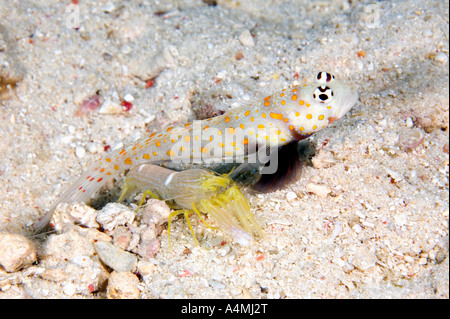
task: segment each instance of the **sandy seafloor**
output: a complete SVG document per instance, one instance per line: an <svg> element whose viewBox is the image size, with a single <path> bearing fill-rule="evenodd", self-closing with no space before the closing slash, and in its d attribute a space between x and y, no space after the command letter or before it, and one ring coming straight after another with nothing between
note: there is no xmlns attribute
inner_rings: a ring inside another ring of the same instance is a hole
<svg viewBox="0 0 450 319"><path fill-rule="evenodd" d="M130 143L138 137L170 125L207 117L215 112L262 98L294 83L312 79L317 71L328 70L359 92L360 101L344 118L312 137L316 155L304 167L301 179L287 189L268 194L248 195L254 215L263 227L265 237L248 247L241 247L219 232L206 229L192 217L201 246L195 247L184 219L178 218L172 233L173 251L168 250L167 232L162 232L160 252L148 261L153 265L145 275L139 277L140 298L449 298L448 230L449 205L449 156L448 152L449 122L449 44L448 1L219 1L215 7L200 1L78 1L79 28L75 31L66 8L72 1L26 1L0 0L0 20L15 46L15 56L23 71L23 78L0 106L0 231L25 233L24 228L36 222L71 182L104 153L105 147ZM59 269L58 277L40 276L47 266L39 263L10 275L0 269L0 298L105 298L105 290L90 291L82 265L66 260L52 266ZM134 96L129 112L105 114L96 110L80 117L73 116L83 100L99 91L102 101L109 100L113 110L127 94ZM306 185L313 183L327 186L331 191L324 197L306 191ZM146 88L147 80L155 78L154 86ZM334 160L322 167L328 157Z"/></svg>

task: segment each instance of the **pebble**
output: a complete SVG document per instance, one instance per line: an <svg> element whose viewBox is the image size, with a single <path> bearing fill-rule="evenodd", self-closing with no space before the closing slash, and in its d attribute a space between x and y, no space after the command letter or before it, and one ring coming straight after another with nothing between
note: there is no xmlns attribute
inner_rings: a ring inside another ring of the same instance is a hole
<svg viewBox="0 0 450 319"><path fill-rule="evenodd" d="M140 290L137 288L139 284L139 280L137 276L130 272L117 272L115 271L111 273L108 281L107 292L107 297L110 299L136 299L140 297Z"/></svg>
<svg viewBox="0 0 450 319"><path fill-rule="evenodd" d="M102 147L95 143L89 143L87 146L87 151L92 154L99 153L100 149L102 149Z"/></svg>
<svg viewBox="0 0 450 319"><path fill-rule="evenodd" d="M432 37L433 35L433 31L429 29L425 29L424 31L423 29L422 35L425 37Z"/></svg>
<svg viewBox="0 0 450 319"><path fill-rule="evenodd" d="M118 203L108 203L104 208L97 213L97 221L104 229L108 230L112 230L119 225L124 225L132 223L135 217L135 213L126 206Z"/></svg>
<svg viewBox="0 0 450 319"><path fill-rule="evenodd" d="M149 259L155 257L155 255L159 252L161 245L160 240L156 238L154 238L148 241L143 241L139 244L137 252L141 257L148 260Z"/></svg>
<svg viewBox="0 0 450 319"><path fill-rule="evenodd" d="M408 128L412 128L414 125L413 119L410 117L409 116L406 120L406 125Z"/></svg>
<svg viewBox="0 0 450 319"><path fill-rule="evenodd" d="M320 150L318 154L312 158L312 163L314 167L314 168L318 169L327 168L332 166L337 162L334 156L331 152L322 150Z"/></svg>
<svg viewBox="0 0 450 319"><path fill-rule="evenodd" d="M306 190L310 193L314 194L320 197L326 197L330 192L331 194L331 189L327 185L321 184L308 183L306 186Z"/></svg>
<svg viewBox="0 0 450 319"><path fill-rule="evenodd" d="M133 50L133 49L130 45L126 44L125 44L120 47L120 51L124 54L127 54L132 52Z"/></svg>
<svg viewBox="0 0 450 319"><path fill-rule="evenodd" d="M217 253L221 256L223 257L228 254L231 250L231 247L228 245L227 245L223 247L219 249L218 249Z"/></svg>
<svg viewBox="0 0 450 319"><path fill-rule="evenodd" d="M75 149L75 154L78 158L82 158L84 157L86 153L86 149L85 148L81 146L77 146Z"/></svg>
<svg viewBox="0 0 450 319"><path fill-rule="evenodd" d="M289 201L291 201L297 198L297 194L295 192L291 191L287 192L286 196L286 200Z"/></svg>
<svg viewBox="0 0 450 319"><path fill-rule="evenodd" d="M63 269L53 268L48 268L50 269L46 269L40 274L41 278L49 281L60 282L67 279L69 277Z"/></svg>
<svg viewBox="0 0 450 319"><path fill-rule="evenodd" d="M163 47L157 52L152 55L139 53L131 57L128 63L130 69L130 73L135 76L141 79L153 79L157 77L162 71L178 66L177 56L179 55L178 51L176 47L172 45L168 45Z"/></svg>
<svg viewBox="0 0 450 319"><path fill-rule="evenodd" d="M63 286L63 293L68 296L73 296L76 292L76 287L72 283L68 283Z"/></svg>
<svg viewBox="0 0 450 319"><path fill-rule="evenodd" d="M226 287L225 284L224 284L220 281L214 279L210 279L208 282L208 283L212 288L217 289L224 289Z"/></svg>
<svg viewBox="0 0 450 319"><path fill-rule="evenodd" d="M69 134L71 134L71 135L75 134L76 130L75 126L71 125L70 124L67 128Z"/></svg>
<svg viewBox="0 0 450 319"><path fill-rule="evenodd" d="M124 95L123 100L129 102L133 102L134 100L134 96L128 93Z"/></svg>
<svg viewBox="0 0 450 319"><path fill-rule="evenodd" d="M52 222L56 231L60 234L67 225L72 224L76 221L87 227L95 228L100 227L96 221L97 210L82 203L76 203L72 204L62 203L57 208L54 213L52 217Z"/></svg>
<svg viewBox="0 0 450 319"><path fill-rule="evenodd" d="M366 247L363 246L358 248L356 253L353 259L352 264L357 268L362 271L365 271L375 266L378 260L374 253L373 253Z"/></svg>
<svg viewBox="0 0 450 319"><path fill-rule="evenodd" d="M113 12L115 9L115 5L110 2L109 2L103 6L102 9L104 12L109 13Z"/></svg>
<svg viewBox="0 0 450 319"><path fill-rule="evenodd" d="M150 275L152 275L155 271L156 266L151 262L143 260L140 260L138 263L137 268L138 272L143 276Z"/></svg>
<svg viewBox="0 0 450 319"><path fill-rule="evenodd" d="M124 250L130 250L130 245L132 241L133 237L133 235L131 231L126 227L122 226L117 226L119 227L115 228L112 234L114 243L115 245Z"/></svg>
<svg viewBox="0 0 450 319"><path fill-rule="evenodd" d="M111 100L111 98L105 98L105 99L98 111L101 114L110 114L108 115L114 114L118 114L123 112L123 107L118 103Z"/></svg>
<svg viewBox="0 0 450 319"><path fill-rule="evenodd" d="M407 218L405 214L396 214L394 217L395 223L399 226L403 226L407 224Z"/></svg>
<svg viewBox="0 0 450 319"><path fill-rule="evenodd" d="M360 233L363 229L362 228L359 224L355 224L352 228L356 233Z"/></svg>
<svg viewBox="0 0 450 319"><path fill-rule="evenodd" d="M8 272L13 272L18 271L23 268L30 265L36 261L36 248L33 242L25 237L18 234L0 233L0 265L3 266L4 270Z"/></svg>
<svg viewBox="0 0 450 319"><path fill-rule="evenodd" d="M77 256L81 255L88 256L92 256L95 252L89 240L76 231L77 227L73 227L75 228L63 234L57 235L55 234L50 236L47 241L44 248L44 253L48 258L57 263L62 262L69 260L69 261L73 260Z"/></svg>
<svg viewBox="0 0 450 319"><path fill-rule="evenodd" d="M424 138L424 133L422 129L418 128L412 128L408 129L402 130L399 133L398 141L398 145L404 150L408 151L413 149L417 147L423 142Z"/></svg>
<svg viewBox="0 0 450 319"><path fill-rule="evenodd" d="M435 61L445 64L446 62L447 64L448 58L447 54L443 52L438 52L440 53L437 53L435 57Z"/></svg>
<svg viewBox="0 0 450 319"><path fill-rule="evenodd" d="M255 45L254 40L251 34L248 30L243 30L239 36L239 41L240 41L242 45L247 46L253 47Z"/></svg>
<svg viewBox="0 0 450 319"><path fill-rule="evenodd" d="M94 243L94 247L101 261L109 267L119 272L124 271L135 271L137 264L137 256L121 249L111 243L103 241L99 241Z"/></svg>
<svg viewBox="0 0 450 319"><path fill-rule="evenodd" d="M168 221L168 218L171 212L171 210L165 202L160 200L154 199L149 199L146 204L142 212L142 217L141 222L148 225L153 224L160 225Z"/></svg>

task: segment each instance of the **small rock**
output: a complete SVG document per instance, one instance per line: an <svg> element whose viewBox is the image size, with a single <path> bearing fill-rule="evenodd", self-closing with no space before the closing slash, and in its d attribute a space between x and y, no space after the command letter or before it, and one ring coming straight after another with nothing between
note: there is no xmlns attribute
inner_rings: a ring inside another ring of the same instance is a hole
<svg viewBox="0 0 450 319"><path fill-rule="evenodd" d="M141 241L149 241L153 239L158 237L161 233L163 228L153 223L146 226L140 230L140 233Z"/></svg>
<svg viewBox="0 0 450 319"><path fill-rule="evenodd" d="M154 273L155 269L155 265L151 262L143 260L140 260L138 263L137 268L138 272L143 276L150 275Z"/></svg>
<svg viewBox="0 0 450 319"><path fill-rule="evenodd" d="M448 254L445 250L441 249L442 250L438 250L435 257L436 263L439 264L441 263L447 258Z"/></svg>
<svg viewBox="0 0 450 319"><path fill-rule="evenodd" d="M405 214L396 214L394 217L395 223L399 226L403 226L407 224L407 218Z"/></svg>
<svg viewBox="0 0 450 319"><path fill-rule="evenodd" d="M130 272L118 272L114 271L110 276L108 281L107 292L107 297L110 299L136 299L140 297L140 292L138 288L139 280L137 276Z"/></svg>
<svg viewBox="0 0 450 319"><path fill-rule="evenodd" d="M108 266L116 271L133 271L136 269L137 261L137 256L121 249L111 243L102 241L97 241L99 242L94 243L94 247L101 261Z"/></svg>
<svg viewBox="0 0 450 319"><path fill-rule="evenodd" d="M353 259L352 264L357 268L362 271L368 270L369 269L375 266L377 261L379 260L377 258L368 248L364 247L359 247Z"/></svg>
<svg viewBox="0 0 450 319"><path fill-rule="evenodd" d="M306 190L310 193L312 193L320 197L326 197L331 191L330 187L326 186L328 185L320 184L308 183L306 186Z"/></svg>
<svg viewBox="0 0 450 319"><path fill-rule="evenodd" d="M123 100L129 102L133 102L134 100L134 96L128 93L124 95Z"/></svg>
<svg viewBox="0 0 450 319"><path fill-rule="evenodd" d="M440 53L437 53L434 59L436 59L434 60L443 64L447 63L448 59L448 58L447 54L443 52L438 52Z"/></svg>
<svg viewBox="0 0 450 319"><path fill-rule="evenodd" d="M126 227L122 226L118 226L113 232L112 234L114 242L115 245L124 250L129 250L130 248L130 244L133 237L133 236L130 230Z"/></svg>
<svg viewBox="0 0 450 319"><path fill-rule="evenodd" d="M239 36L239 41L240 41L242 45L247 46L253 47L255 45L254 40L251 34L248 30L243 30Z"/></svg>
<svg viewBox="0 0 450 319"><path fill-rule="evenodd" d="M231 250L231 247L228 245L227 245L223 247L219 249L218 249L217 253L221 256L223 257L228 254Z"/></svg>
<svg viewBox="0 0 450 319"><path fill-rule="evenodd" d="M97 94L94 94L83 99L74 115L80 117L90 113L98 109L98 108L101 104L101 96Z"/></svg>
<svg viewBox="0 0 450 319"><path fill-rule="evenodd" d="M160 200L154 199L149 199L146 204L142 212L142 218L141 222L148 225L153 224L160 225L168 221L168 218L171 212L171 210L165 202Z"/></svg>
<svg viewBox="0 0 450 319"><path fill-rule="evenodd" d="M76 292L76 287L72 283L68 283L63 286L63 293L68 296L73 296Z"/></svg>
<svg viewBox="0 0 450 319"><path fill-rule="evenodd" d="M137 253L143 258L148 259L152 258L157 254L160 249L161 245L159 239L155 238L151 239L153 240L141 242L138 247Z"/></svg>
<svg viewBox="0 0 450 319"><path fill-rule="evenodd" d="M132 223L135 217L135 213L126 206L118 203L108 203L103 209L98 212L96 220L103 228L107 230L111 230L115 228L119 225L124 225Z"/></svg>
<svg viewBox="0 0 450 319"><path fill-rule="evenodd" d="M103 6L102 9L105 13L110 13L114 11L116 9L114 4L110 2L109 2Z"/></svg>
<svg viewBox="0 0 450 319"><path fill-rule="evenodd" d="M400 130L398 139L399 137L398 143L400 147L404 150L409 151L417 147L423 142L424 138L424 133L422 129L418 128L412 128L408 129Z"/></svg>
<svg viewBox="0 0 450 319"><path fill-rule="evenodd" d="M95 252L92 245L89 240L89 239L83 236L77 231L75 226L74 228L67 232L59 235L51 235L48 239L45 245L44 249L44 253L47 259L52 259L56 263L73 260L77 256L83 255L84 256L92 256Z"/></svg>
<svg viewBox="0 0 450 319"><path fill-rule="evenodd" d="M8 272L14 272L19 270L26 266L30 265L36 261L36 248L33 242L25 237L18 234L0 233L0 265Z"/></svg>
<svg viewBox="0 0 450 319"><path fill-rule="evenodd" d="M72 204L62 203L57 208L54 213L52 217L52 223L55 229L60 234L66 226L70 224L74 224L76 222L80 223L85 226L92 228L98 228L99 226L96 221L97 211L83 203L76 203Z"/></svg>
<svg viewBox="0 0 450 319"><path fill-rule="evenodd" d="M235 54L235 59L238 60L238 61L243 59L244 58L244 54L240 51Z"/></svg>
<svg viewBox="0 0 450 319"><path fill-rule="evenodd" d="M139 78L144 80L153 79L157 77L163 70L175 67L178 64L177 57L179 55L178 51L175 46L170 45L160 49L152 55L149 55L152 53L143 54L139 52L134 55L129 59L127 64L129 65L130 71L131 74Z"/></svg>
<svg viewBox="0 0 450 319"><path fill-rule="evenodd" d="M212 288L217 289L224 289L226 287L225 284L224 284L220 281L214 279L210 279L208 282L208 283Z"/></svg>
<svg viewBox="0 0 450 319"><path fill-rule="evenodd" d="M54 268L56 269L48 268L50 269L46 269L40 274L41 278L46 280L56 282L60 282L66 280L67 280L68 276L64 270L62 269Z"/></svg>
<svg viewBox="0 0 450 319"><path fill-rule="evenodd" d="M337 162L334 156L331 152L322 150L320 150L318 154L312 158L312 163L314 167L318 169L327 168L332 166Z"/></svg>
<svg viewBox="0 0 450 319"><path fill-rule="evenodd" d="M294 192L291 191L287 192L286 196L286 200L290 202L291 201L292 201L297 198L297 194Z"/></svg>
<svg viewBox="0 0 450 319"><path fill-rule="evenodd" d="M133 50L132 46L128 45L129 44L125 44L120 47L120 51L124 54L128 54L132 52Z"/></svg>
<svg viewBox="0 0 450 319"><path fill-rule="evenodd" d="M86 149L85 148L81 146L77 146L75 149L75 154L78 158L82 158L84 157L86 153Z"/></svg>
<svg viewBox="0 0 450 319"><path fill-rule="evenodd" d="M110 98L105 98L105 99L98 111L101 114L118 114L123 112L123 108L120 104L120 103L112 101Z"/></svg>
<svg viewBox="0 0 450 319"><path fill-rule="evenodd" d="M414 123L412 118L410 117L409 116L406 120L406 125L409 129L410 128L414 127Z"/></svg>

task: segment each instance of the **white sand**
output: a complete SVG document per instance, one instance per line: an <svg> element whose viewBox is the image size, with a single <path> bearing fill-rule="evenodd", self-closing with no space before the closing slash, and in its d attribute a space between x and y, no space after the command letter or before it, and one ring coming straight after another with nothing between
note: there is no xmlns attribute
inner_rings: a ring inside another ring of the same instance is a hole
<svg viewBox="0 0 450 319"><path fill-rule="evenodd" d="M0 0L0 21L15 41L20 61L26 73L12 97L2 102L0 121L0 231L25 233L22 228L35 222L73 180L104 152L104 146L126 144L142 135L175 123L181 123L266 96L295 82L311 79L318 70L330 71L359 92L361 100L346 117L314 136L317 161L304 167L302 179L288 189L270 194L249 196L253 212L265 231L264 239L247 249L233 243L219 244L226 238L195 223L196 236L203 237L202 247L195 247L184 219L175 222L172 237L173 250L169 252L166 232L161 237L162 249L151 262L154 266L148 275L142 277L139 287L142 298L449 298L448 234L449 202L448 112L449 108L448 54L449 46L448 2L426 0L385 2L355 1L321 1L314 5L306 1L218 1L219 6L209 7L201 1L79 1L79 31L70 26L72 16L65 11L67 1L45 1L46 5L29 2ZM65 277L54 281L38 277L44 268L38 264L12 276L0 271L0 297L105 297L105 292L90 294ZM82 117L73 117L81 102L98 91L114 111L128 93L134 98L131 111L112 115L95 111ZM332 190L325 198L308 193L306 185L325 184ZM335 159L329 167L321 168L320 156L330 156ZM405 148L412 139L423 134L423 142L411 149ZM155 85L147 89L145 80L155 76ZM244 57L238 61L234 56L241 51ZM192 254L182 254L187 246Z"/></svg>

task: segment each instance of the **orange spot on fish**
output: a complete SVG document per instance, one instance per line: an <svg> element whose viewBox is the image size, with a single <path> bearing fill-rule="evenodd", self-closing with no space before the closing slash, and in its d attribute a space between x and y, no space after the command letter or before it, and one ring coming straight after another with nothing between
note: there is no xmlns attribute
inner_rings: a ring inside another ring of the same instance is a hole
<svg viewBox="0 0 450 319"><path fill-rule="evenodd" d="M271 112L270 114L270 118L271 117L275 119L282 120L283 118L283 114L279 113L275 113Z"/></svg>

